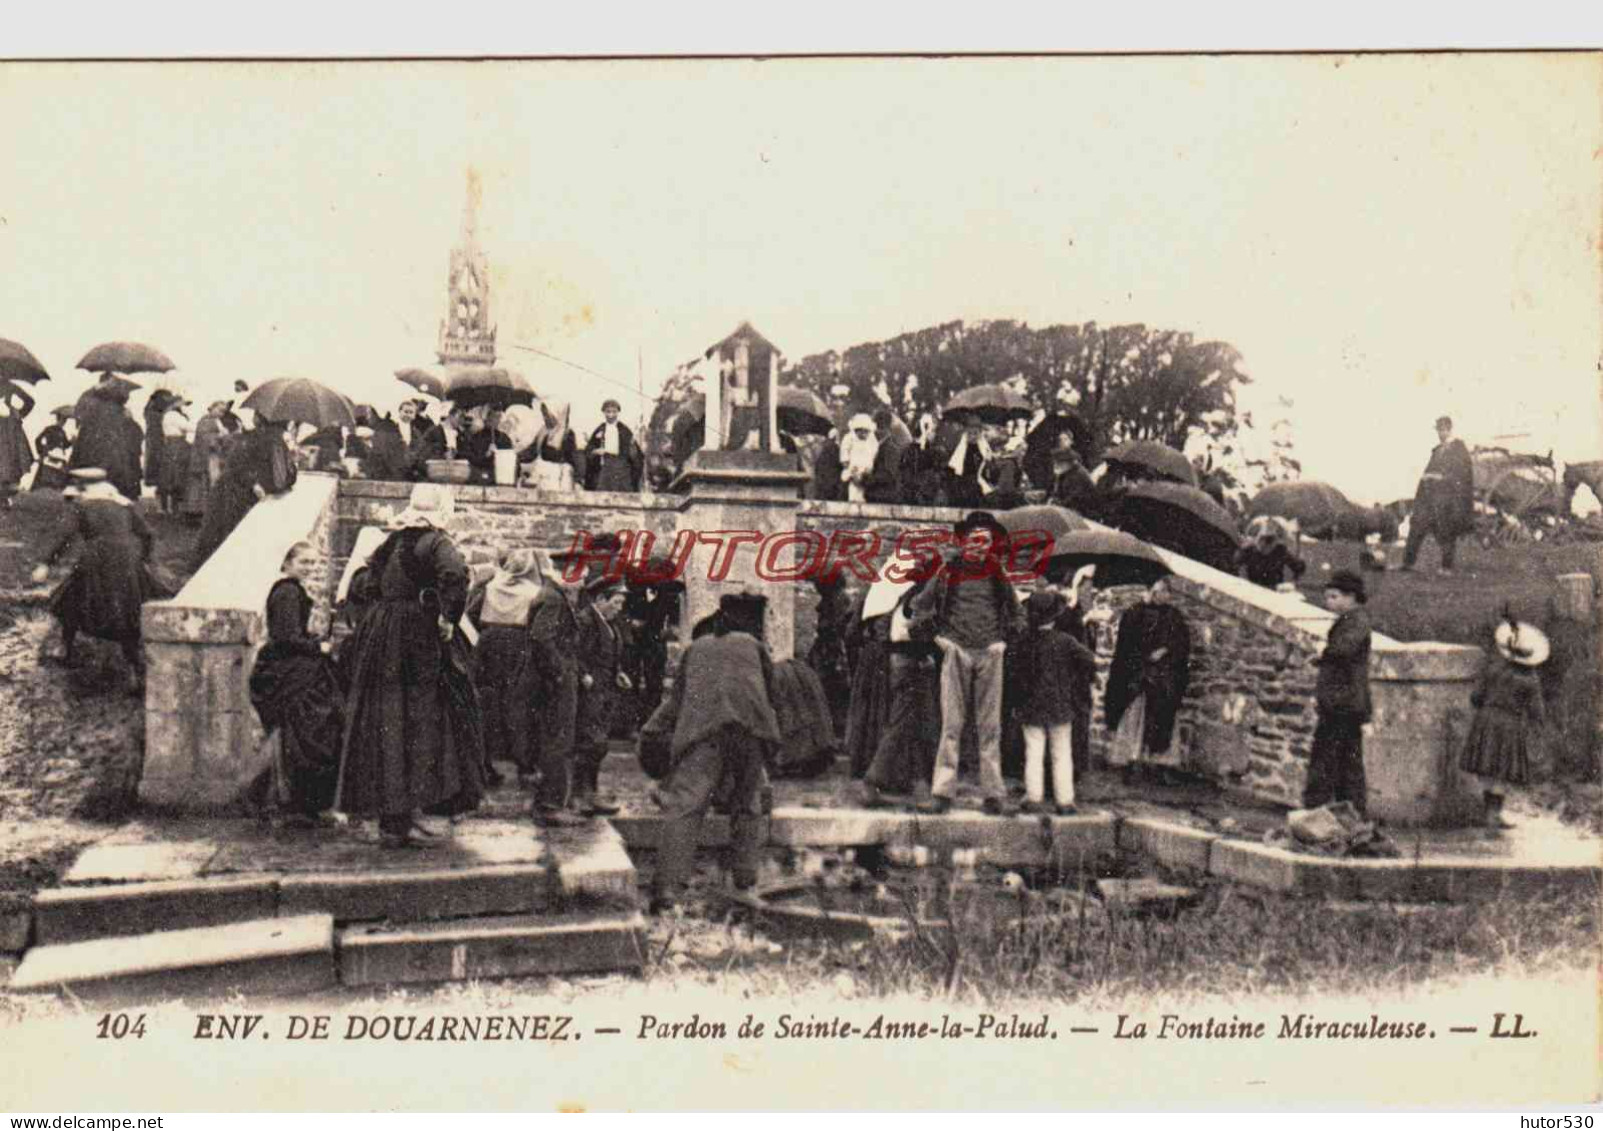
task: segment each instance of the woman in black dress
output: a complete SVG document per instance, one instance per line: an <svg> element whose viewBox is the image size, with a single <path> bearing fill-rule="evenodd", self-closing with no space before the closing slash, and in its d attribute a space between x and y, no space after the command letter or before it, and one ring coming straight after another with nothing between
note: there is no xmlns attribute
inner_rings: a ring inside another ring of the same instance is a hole
<svg viewBox="0 0 1603 1131"><path fill-rule="evenodd" d="M285 423L261 420L256 429L242 435L227 456L222 475L212 487L207 499L205 516L190 561L191 571L198 571L258 501L288 491L296 482L297 470L285 441Z"/></svg>
<svg viewBox="0 0 1603 1131"><path fill-rule="evenodd" d="M324 644L308 631L314 603L305 586L316 567L315 550L309 542L297 542L289 551L283 563L283 575L270 589L266 603L267 642L258 653L249 681L251 698L265 730L279 730L278 802L300 818L314 818L333 804L344 725L343 698Z"/></svg>
<svg viewBox="0 0 1603 1131"><path fill-rule="evenodd" d="M56 421L45 427L39 434L35 443L39 465L31 485L30 491L51 490L61 490L70 483L67 468L74 440L67 430L67 425L72 419L72 406L61 406L52 411Z"/></svg>
<svg viewBox="0 0 1603 1131"><path fill-rule="evenodd" d="M34 455L25 432L22 421L34 407L35 400L18 385L8 380L0 380L0 506L9 506L13 495L17 492L22 479L34 463Z"/></svg>
<svg viewBox="0 0 1603 1131"><path fill-rule="evenodd" d="M148 567L153 535L136 507L111 485L102 469L79 469L72 474L84 486L68 525L32 576L37 583L47 580L49 568L75 539L83 539L83 549L77 562L51 598L50 607L62 627L65 663L73 663L76 637L81 634L118 643L131 669L133 692L142 691L144 666L141 648L141 611L143 602L169 596L151 577Z"/></svg>
<svg viewBox="0 0 1603 1131"><path fill-rule="evenodd" d="M530 627L533 611L544 591L534 550L524 547L508 551L495 575L469 598L469 611L479 629L479 639L473 653L475 677L484 707L485 771L490 785L502 784L495 762L510 762L521 771L533 772L536 740L539 682Z"/></svg>
<svg viewBox="0 0 1603 1131"><path fill-rule="evenodd" d="M433 835L416 821L418 811L457 814L476 808L483 794L483 739L479 698L471 672L468 645L458 627L466 605L470 569L445 529L454 510L454 498L445 485L419 484L413 490L409 506L392 524L392 531L352 585L369 604L351 639L350 687L336 807L354 816L377 816L382 844L388 848L420 847L416 834Z"/></svg>

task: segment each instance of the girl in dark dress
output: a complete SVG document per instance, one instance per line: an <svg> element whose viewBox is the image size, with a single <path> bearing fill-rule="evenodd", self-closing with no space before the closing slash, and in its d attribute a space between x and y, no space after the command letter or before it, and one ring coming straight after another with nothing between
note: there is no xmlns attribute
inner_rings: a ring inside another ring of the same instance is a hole
<svg viewBox="0 0 1603 1131"><path fill-rule="evenodd" d="M254 430L239 437L237 444L227 456L221 477L211 489L207 500L205 516L190 561L191 572L198 571L259 500L288 491L296 483L297 471L286 442L284 423L262 420Z"/></svg>
<svg viewBox="0 0 1603 1131"><path fill-rule="evenodd" d="M47 580L49 568L75 539L83 539L83 548L77 563L52 596L49 607L62 626L65 663L73 663L75 639L80 633L119 644L132 672L132 691L142 690L144 665L141 650L141 611L144 601L170 596L155 583L148 570L153 535L138 510L108 482L101 469L81 469L73 474L78 481L86 483L65 530L32 575L37 584Z"/></svg>
<svg viewBox="0 0 1603 1131"><path fill-rule="evenodd" d="M1545 726L1545 709L1541 686L1536 670L1546 659L1551 648L1545 635L1533 626L1516 622L1508 616L1493 635L1498 658L1490 658L1477 690L1470 696L1475 711L1460 764L1462 769L1483 779L1485 823L1494 832L1512 827L1503 819L1504 785L1529 783L1532 760Z"/></svg>
<svg viewBox="0 0 1603 1131"><path fill-rule="evenodd" d="M492 579L470 597L469 611L479 629L479 639L473 654L475 675L483 703L486 777L491 785L501 784L494 762L511 762L521 770L532 770L538 720L536 709L540 685L530 627L534 608L544 592L534 551L525 547L509 551Z"/></svg>
<svg viewBox="0 0 1603 1131"><path fill-rule="evenodd" d="M483 739L479 698L471 672L468 645L457 625L465 610L470 569L444 528L454 510L454 498L445 485L419 484L413 490L409 507L392 523L394 529L353 584L370 604L351 637L350 688L336 807L354 816L377 816L382 844L388 848L420 847L417 834L432 835L415 820L418 810L459 814L475 808L483 795Z"/></svg>
<svg viewBox="0 0 1603 1131"><path fill-rule="evenodd" d="M23 478L34 462L34 456L21 421L32 411L35 400L18 385L8 380L0 380L0 506L9 506Z"/></svg>
<svg viewBox="0 0 1603 1131"><path fill-rule="evenodd" d="M266 731L279 731L281 752L277 771L278 801L300 818L314 818L333 804L344 725L343 698L324 644L308 632L314 603L305 586L317 566L313 545L300 541L290 548L283 565L284 576L273 584L266 601L267 642L258 653L249 681L251 698Z"/></svg>

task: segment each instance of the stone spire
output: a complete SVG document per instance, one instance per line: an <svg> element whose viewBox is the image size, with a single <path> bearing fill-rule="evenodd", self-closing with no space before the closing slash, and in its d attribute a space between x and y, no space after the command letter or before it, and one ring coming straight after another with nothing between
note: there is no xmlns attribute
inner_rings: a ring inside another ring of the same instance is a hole
<svg viewBox="0 0 1603 1131"><path fill-rule="evenodd" d="M489 319L490 288L487 260L477 243L477 213L482 190L478 174L470 168L467 175L467 188L459 246L450 252L447 285L447 312L440 328L437 356L442 365L493 365L496 357L496 329Z"/></svg>

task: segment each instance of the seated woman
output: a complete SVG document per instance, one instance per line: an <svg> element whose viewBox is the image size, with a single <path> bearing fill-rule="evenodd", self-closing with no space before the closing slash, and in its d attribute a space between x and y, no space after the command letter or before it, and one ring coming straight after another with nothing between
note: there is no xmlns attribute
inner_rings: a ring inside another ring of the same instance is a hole
<svg viewBox="0 0 1603 1131"><path fill-rule="evenodd" d="M305 586L316 568L315 549L304 540L291 547L283 563L283 575L269 590L266 605L267 644L260 650L249 679L250 697L265 729L279 734L279 754L275 767L275 800L281 808L308 823L333 805L344 724L343 697L325 644L308 631L314 603Z"/></svg>

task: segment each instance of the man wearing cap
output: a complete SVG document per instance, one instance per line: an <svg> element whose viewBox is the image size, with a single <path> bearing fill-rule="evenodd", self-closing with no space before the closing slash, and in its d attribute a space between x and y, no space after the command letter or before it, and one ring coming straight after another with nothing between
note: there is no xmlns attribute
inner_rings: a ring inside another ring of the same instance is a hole
<svg viewBox="0 0 1603 1131"><path fill-rule="evenodd" d="M1303 799L1304 808L1314 808L1336 801L1349 801L1361 815L1366 811L1367 793L1363 754L1363 728L1372 717L1369 675L1371 624L1365 608L1366 594L1364 579L1353 571L1340 570L1331 575L1325 590L1325 604L1338 615L1329 630L1325 647L1319 657L1316 690L1317 717Z"/></svg>
<svg viewBox="0 0 1603 1131"><path fill-rule="evenodd" d="M1471 529L1473 521L1473 463L1466 446L1454 436L1452 419L1443 415L1435 422L1439 443L1433 450L1416 492L1402 569L1413 570L1425 537L1433 534L1440 548L1442 573L1451 573L1454 567L1456 540Z"/></svg>
<svg viewBox="0 0 1603 1131"><path fill-rule="evenodd" d="M586 446L584 485L586 490L638 492L643 462L643 457L628 426L620 422L621 405L614 399L609 399L602 404L604 420L591 434Z"/></svg>
<svg viewBox="0 0 1603 1131"><path fill-rule="evenodd" d="M764 600L754 594L729 594L722 597L712 631L693 641L685 654L666 709L672 715L671 770L653 795L666 820L658 855L651 908L654 913L671 909L691 872L702 820L722 784L731 791L731 872L737 889L755 885L762 841L762 796L766 782L766 763L781 738L772 703L773 663L761 639Z"/></svg>
<svg viewBox="0 0 1603 1131"><path fill-rule="evenodd" d="M578 634L575 648L579 666L579 681L572 808L585 816L609 816L618 813L618 806L598 797L600 767L607 752L607 744L617 704L616 692L632 690L632 681L621 671L622 641L616 624L627 597L624 584L603 574L592 579L584 588L589 601L578 615Z"/></svg>
<svg viewBox="0 0 1603 1131"><path fill-rule="evenodd" d="M1004 527L988 512L974 511L953 527L961 552L945 564L913 604L914 616L930 620L936 642L942 654L941 691L942 732L927 810L939 813L949 809L956 789L961 741L968 718L974 718L980 749L980 785L985 794L984 811L1000 815L1006 794L1001 768L1001 709L1004 657L1008 641L1017 638L1022 629L1022 615L1016 593L1002 575L999 557L1007 537Z"/></svg>

